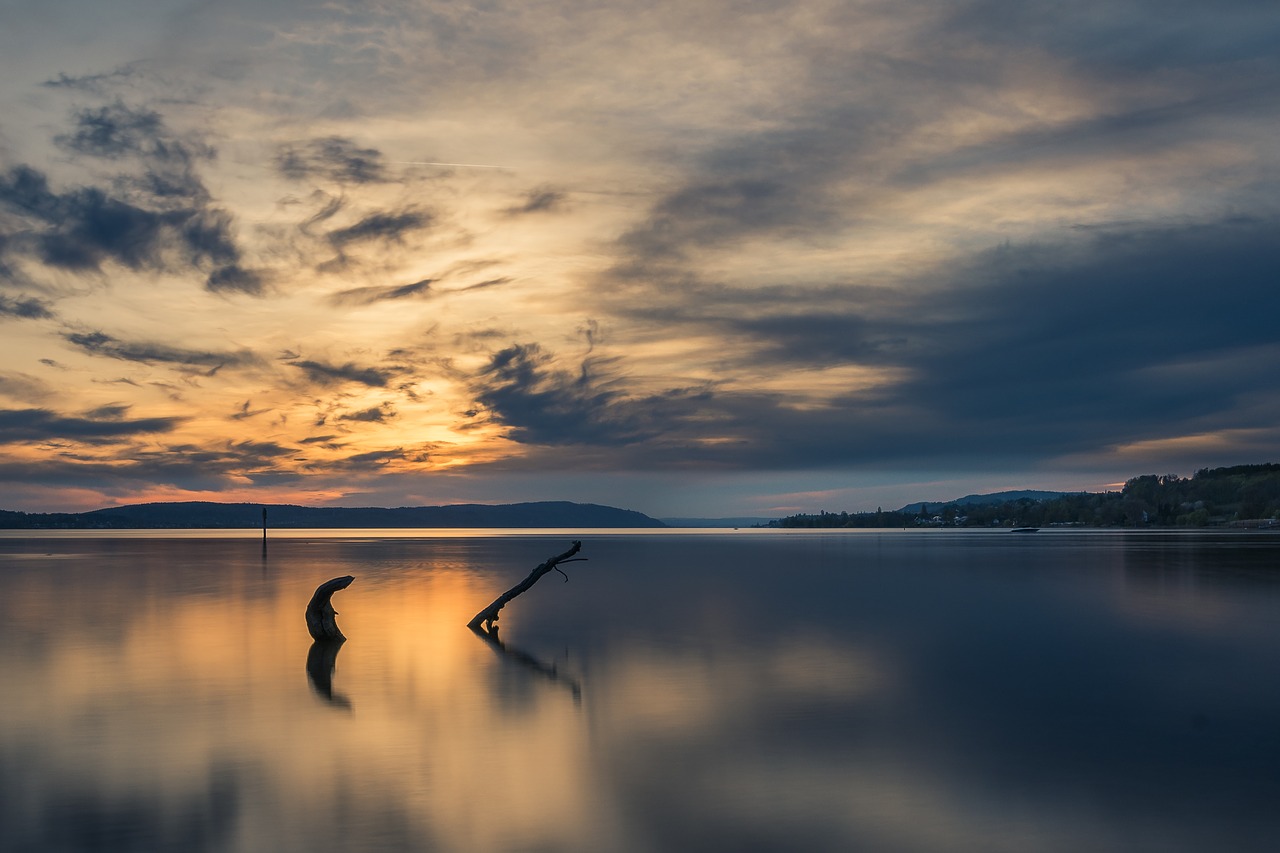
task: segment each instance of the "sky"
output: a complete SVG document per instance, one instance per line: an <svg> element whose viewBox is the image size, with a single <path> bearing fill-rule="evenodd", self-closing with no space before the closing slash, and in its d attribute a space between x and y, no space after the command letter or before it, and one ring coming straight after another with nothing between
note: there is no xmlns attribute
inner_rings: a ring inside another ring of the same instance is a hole
<svg viewBox="0 0 1280 853"><path fill-rule="evenodd" d="M859 511L1017 488L1104 491L1133 476L1280 459L1280 7L1273 2L949 0L945 2L363 1L0 0L0 509L79 510L152 500L209 500L364 506L569 500L617 505L661 517Z"/></svg>

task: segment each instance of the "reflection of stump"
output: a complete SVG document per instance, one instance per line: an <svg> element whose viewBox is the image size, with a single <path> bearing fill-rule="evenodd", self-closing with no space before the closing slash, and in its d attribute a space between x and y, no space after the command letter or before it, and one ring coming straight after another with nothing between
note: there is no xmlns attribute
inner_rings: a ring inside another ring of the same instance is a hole
<svg viewBox="0 0 1280 853"><path fill-rule="evenodd" d="M335 618L337 614L331 603L333 593L349 586L355 580L352 575L329 580L317 587L306 609L306 622L310 634L316 641L346 640L337 625Z"/></svg>
<svg viewBox="0 0 1280 853"><path fill-rule="evenodd" d="M351 702L344 696L334 694L332 680L336 667L336 659L344 641L340 640L317 641L312 644L308 654L306 668L309 680L315 692L327 702L335 706L350 709Z"/></svg>

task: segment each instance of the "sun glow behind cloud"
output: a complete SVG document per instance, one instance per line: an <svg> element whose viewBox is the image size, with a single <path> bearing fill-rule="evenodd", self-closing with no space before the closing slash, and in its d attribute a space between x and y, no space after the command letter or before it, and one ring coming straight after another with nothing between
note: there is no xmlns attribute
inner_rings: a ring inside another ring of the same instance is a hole
<svg viewBox="0 0 1280 853"><path fill-rule="evenodd" d="M643 472L668 478L634 494L648 512L692 515L699 500L719 500L714 515L755 507L785 472L813 479L794 493L825 493L832 477L873 508L891 471L909 499L933 482L1074 487L1138 473L1131 465L1177 470L1275 455L1277 380L1241 354L1271 351L1278 339L1259 311L1275 282L1275 61L1263 34L1280 32L1280 14L1245 5L1215 16L1139 3L1062 10L1047 4L811 4L745 10L733 4L559 7L386 4L374 8L153 4L145 26L102 20L101 36L77 55L32 49L34 12L18 8L7 37L0 134L0 470L23 509L182 495L401 502L507 498L541 475L546 497L633 503L611 487ZM738 495L711 484L710 471L744 474ZM592 488L567 477L572 468L600 475Z"/></svg>

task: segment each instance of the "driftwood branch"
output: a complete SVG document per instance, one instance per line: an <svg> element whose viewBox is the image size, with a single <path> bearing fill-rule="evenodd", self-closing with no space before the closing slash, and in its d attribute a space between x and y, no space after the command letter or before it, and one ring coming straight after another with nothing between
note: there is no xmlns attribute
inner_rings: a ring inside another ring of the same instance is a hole
<svg viewBox="0 0 1280 853"><path fill-rule="evenodd" d="M574 541L569 550L548 560L535 568L524 580L504 593L488 606L475 615L468 625L470 629L496 635L499 612L506 604L533 586L541 577L557 567L561 563L585 560L586 558L573 559L581 547L581 541Z"/></svg>
<svg viewBox="0 0 1280 853"><path fill-rule="evenodd" d="M347 588L355 579L352 575L329 580L317 587L306 609L306 621L309 632L316 641L346 640L334 620L338 612L332 607L331 598L336 591Z"/></svg>

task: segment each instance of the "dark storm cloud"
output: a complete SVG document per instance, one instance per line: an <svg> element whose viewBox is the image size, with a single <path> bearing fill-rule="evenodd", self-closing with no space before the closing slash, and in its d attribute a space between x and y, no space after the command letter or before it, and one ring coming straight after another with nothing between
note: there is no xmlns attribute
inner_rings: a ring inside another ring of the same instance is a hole
<svg viewBox="0 0 1280 853"><path fill-rule="evenodd" d="M839 465L1015 466L1131 442L1236 428L1261 430L1279 439L1280 375L1270 368L1280 356L1280 330L1268 310L1280 272L1280 221L1259 218L1181 227L1119 227L1077 232L1054 243L1008 246L979 253L910 284L890 289L804 284L746 292L700 285L663 293L631 316L662 324L672 336L713 334L726 342L718 369L734 381L689 393L635 394L617 364L573 372L535 345L513 346L496 353L478 379L476 400L520 442L543 446L522 464L632 465L637 467L804 468ZM821 402L805 403L810 372L843 367L884 373L880 382L843 393L829 387ZM778 389L795 372L797 394L752 389L752 375ZM613 448L605 458L584 447Z"/></svg>
<svg viewBox="0 0 1280 853"><path fill-rule="evenodd" d="M170 364L218 368L224 366L243 366L257 363L261 360L251 352L244 350L238 352L193 350L151 342L134 342L122 341L100 331L86 333L68 332L63 334L64 339L89 354L148 364Z"/></svg>
<svg viewBox="0 0 1280 853"><path fill-rule="evenodd" d="M45 302L33 297L24 296L13 298L0 294L0 319L8 318L31 319L48 319L54 316Z"/></svg>
<svg viewBox="0 0 1280 853"><path fill-rule="evenodd" d="M329 232L327 238L335 247L342 247L350 243L374 240L384 240L395 241L401 239L407 233L425 228L431 224L432 218L429 214L417 211L405 211L400 213L380 213L371 215L350 226Z"/></svg>
<svg viewBox="0 0 1280 853"><path fill-rule="evenodd" d="M937 318L919 325L913 342L896 356L916 376L899 391L914 404L926 405L950 424L1016 429L1012 443L1038 447L1050 439L1076 446L1164 434L1184 423L1225 426L1245 389L1280 391L1280 379L1256 375L1246 364L1280 345L1278 328L1258 307L1273 299L1274 283L1280 275L1280 221L1261 220L1177 228L1117 231L1095 234L1077 246L1011 248L989 252L958 273L958 287L937 295L919 313ZM1199 375L1177 367L1220 360L1222 373Z"/></svg>
<svg viewBox="0 0 1280 853"><path fill-rule="evenodd" d="M666 428L678 430L680 419L693 413L692 401L705 395L702 389L672 389L659 394L632 396L625 393L617 376L612 376L608 360L587 356L573 373L557 366L554 357L536 344L515 344L494 354L475 379L476 402L488 409L494 419L511 427L511 438L524 443L556 445L575 444L621 446L653 438Z"/></svg>
<svg viewBox="0 0 1280 853"><path fill-rule="evenodd" d="M283 147L277 155L277 167L281 175L292 180L301 180L311 177L319 177L347 184L365 184L387 181L385 161L381 152L372 148L361 148L350 138L333 136Z"/></svg>
<svg viewBox="0 0 1280 853"><path fill-rule="evenodd" d="M110 261L134 270L185 270L190 266L202 273L207 290L262 295L261 277L245 267L230 214L212 204L209 193L195 168L200 162L214 159L215 151L196 137L181 137L171 131L158 111L115 103L80 110L73 114L73 130L54 137L56 144L80 158L91 157L109 161L118 173L96 184L54 189L44 173L27 165L17 165L0 175L0 206L17 215L10 234L0 234L0 248L33 256L47 265L71 271L98 272Z"/></svg>
<svg viewBox="0 0 1280 853"><path fill-rule="evenodd" d="M62 415L48 409L38 408L0 410L0 443L39 442L61 439L93 443L120 441L134 436L170 432L183 422L181 418L146 418L128 419L124 417L127 407L87 413L82 417Z"/></svg>
<svg viewBox="0 0 1280 853"><path fill-rule="evenodd" d="M778 313L725 321L725 325L763 346L764 357L773 363L799 365L840 364L878 362L883 358L883 353L901 344L903 330L888 322L871 320L855 310L839 314L817 313L788 314Z"/></svg>
<svg viewBox="0 0 1280 853"><path fill-rule="evenodd" d="M77 153L108 158L140 153L160 134L163 124L161 117L157 112L146 110L131 110L118 101L115 105L79 111L75 116L76 130L72 133L55 136L54 141L60 146Z"/></svg>
<svg viewBox="0 0 1280 853"><path fill-rule="evenodd" d="M117 101L102 107L81 109L73 115L74 132L54 136L54 143L77 156L89 156L111 161L123 170L112 179L112 193L131 203L149 209L165 211L184 205L210 216L216 213L208 207L209 193L195 168L200 161L213 161L217 152L197 137L181 137L170 130L159 113L149 109L131 107Z"/></svg>
<svg viewBox="0 0 1280 853"><path fill-rule="evenodd" d="M1202 68L1211 71L1225 64L1259 61L1275 62L1274 46L1280 34L1280 22L1270 4L1253 0L1229 0L1211 5L1179 2L1174 8L1159 0L1132 0L1123 4L1094 0L1064 6L1049 0L979 0L950 7L930 35L961 40L978 39L988 44L1022 48L1031 43L1080 65L1111 75L1121 72L1144 74L1171 68Z"/></svg>
<svg viewBox="0 0 1280 853"><path fill-rule="evenodd" d="M1271 93L1280 85L1280 17L1262 4L1240 4L1238 19L1207 8L1170 16L1159 3L1062 5L995 1L950 5L939 19L905 30L883 50L811 51L807 93L788 104L786 120L722 137L696 156L696 166L613 245L615 262L595 291L618 315L662 329L669 337L718 336L726 345L706 370L731 380L712 389L658 437L629 446L646 459L748 467L904 464L1020 464L1132 442L1240 427L1275 432L1280 380L1260 366L1280 355L1280 334L1263 309L1280 277L1280 224L1271 213L1275 175L1246 164L1230 171L1231 213L1170 211L1170 221L1114 223L1085 230L1066 226L1004 249L959 256L934 273L840 282L829 272L798 281L762 272L748 288L704 272L702 256L774 240L856 247L859 233L900 195L958 178L1003 181L1012 173L1048 174L1077 164L1106 170L1116 158L1188 160L1193 145L1238 150L1245 163L1267 156L1255 139L1234 132L1278 111ZM939 118L1004 114L991 100L1036 57L1058 57L1082 83L1108 87L1097 109L1023 118L975 143L936 131ZM883 371L882 382L805 403L807 376L797 373L796 394L750 390L754 376L777 390L793 371L822 371L830 367ZM1174 192L1190 195L1202 170L1180 164ZM629 397L615 384L601 408L619 412ZM529 378L511 388L539 387Z"/></svg>
<svg viewBox="0 0 1280 853"><path fill-rule="evenodd" d="M168 130L160 114L152 110L131 108L118 101L113 104L97 108L82 109L74 115L75 129L72 133L55 136L55 143L75 153L110 159L133 156L160 163L189 167L194 160L211 158L214 154L212 148L178 140Z"/></svg>
<svg viewBox="0 0 1280 853"><path fill-rule="evenodd" d="M205 289L215 293L237 292L255 296L261 295L263 291L263 281L260 274L252 270L245 269L237 263L229 263L212 271L206 279Z"/></svg>
<svg viewBox="0 0 1280 853"><path fill-rule="evenodd" d="M868 356L869 363L905 370L909 378L889 390L887 403L904 414L915 413L909 426L932 446L952 442L991 454L1041 458L1148 438L1172 437L1230 427L1274 428L1267 409L1250 415L1248 397L1274 398L1280 391L1280 377L1252 368L1280 353L1280 331L1259 306L1270 302L1280 269L1280 223L1269 220L1193 227L1103 232L1073 246L1008 248L986 253L955 274L948 289L922 295L912 314L898 318L902 341ZM844 353L833 347L827 357L836 360Z"/></svg>
<svg viewBox="0 0 1280 853"><path fill-rule="evenodd" d="M427 279L405 285L377 287L376 286L348 289L335 294L328 298L330 303L336 306L359 306L372 304L379 301L396 300L414 297L421 298L431 295L432 279Z"/></svg>
<svg viewBox="0 0 1280 853"><path fill-rule="evenodd" d="M199 202L194 206L146 206L117 198L96 187L78 187L59 194L51 189L45 174L29 167L19 165L0 175L0 204L23 217L29 228L8 236L15 246L25 247L48 265L72 271L99 271L108 260L135 270L159 270L168 268L173 255L194 266L214 266L206 282L210 290L237 290L251 294L261 290L256 278L239 267L241 253L232 234L232 219L227 213Z"/></svg>
<svg viewBox="0 0 1280 853"><path fill-rule="evenodd" d="M95 267L106 256L111 256L128 266L139 267L155 249L160 231L167 225L176 224L170 215L140 209L108 197L97 188L83 188L63 194L52 192L45 174L26 166L15 166L0 176L0 202L13 211L48 227L34 236L43 260L54 265L73 268Z"/></svg>
<svg viewBox="0 0 1280 853"><path fill-rule="evenodd" d="M617 398L617 392L597 388L587 380L585 371L577 377L551 367L551 358L536 344L517 344L495 353L478 377L477 401L492 411L496 419L512 427L515 439L529 443L594 442L601 440L601 424L609 421L610 404Z"/></svg>
<svg viewBox="0 0 1280 853"><path fill-rule="evenodd" d="M290 361L291 365L304 371L312 382L321 385L331 385L343 382L354 382L371 387L385 387L398 373L394 370L360 366L350 362L340 365L336 365L321 361L312 360Z"/></svg>

